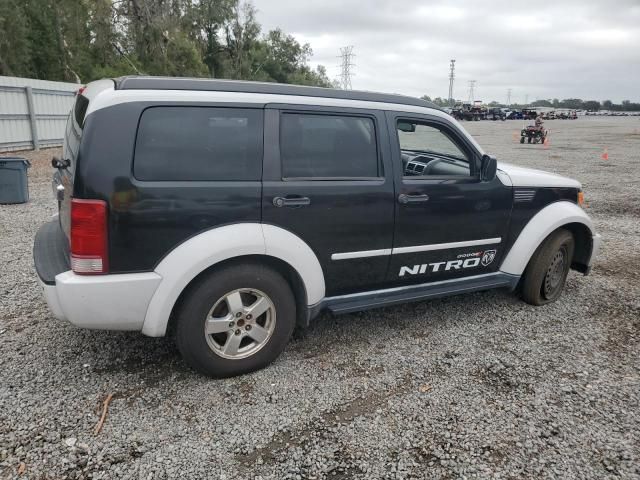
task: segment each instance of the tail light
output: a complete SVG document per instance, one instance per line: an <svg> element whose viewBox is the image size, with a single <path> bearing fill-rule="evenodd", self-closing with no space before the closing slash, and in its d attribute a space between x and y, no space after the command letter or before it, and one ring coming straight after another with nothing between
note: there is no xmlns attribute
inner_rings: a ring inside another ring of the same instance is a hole
<svg viewBox="0 0 640 480"><path fill-rule="evenodd" d="M108 272L108 250L107 227L107 205L105 201L98 200L71 199L71 227L70 232L71 254L71 266L73 271L78 274L100 274Z"/></svg>

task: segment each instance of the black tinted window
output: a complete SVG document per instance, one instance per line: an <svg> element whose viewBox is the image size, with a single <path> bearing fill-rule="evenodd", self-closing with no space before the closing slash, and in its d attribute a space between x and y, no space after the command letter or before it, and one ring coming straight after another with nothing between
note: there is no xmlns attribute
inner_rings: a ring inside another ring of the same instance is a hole
<svg viewBox="0 0 640 480"><path fill-rule="evenodd" d="M375 129L373 120L369 118L328 115L298 114L283 114L280 131L281 143L282 174L284 178L298 178L377 177L379 173Z"/></svg>
<svg viewBox="0 0 640 480"><path fill-rule="evenodd" d="M74 112L75 120L79 128L82 128L87 109L89 104L89 100L85 97L81 95L78 95L74 106Z"/></svg>
<svg viewBox="0 0 640 480"><path fill-rule="evenodd" d="M144 111L141 118L136 142L134 162L134 176L141 180L157 181L168 180L204 180L239 181L260 180L262 171L262 111L249 109L194 107L154 107Z"/></svg>

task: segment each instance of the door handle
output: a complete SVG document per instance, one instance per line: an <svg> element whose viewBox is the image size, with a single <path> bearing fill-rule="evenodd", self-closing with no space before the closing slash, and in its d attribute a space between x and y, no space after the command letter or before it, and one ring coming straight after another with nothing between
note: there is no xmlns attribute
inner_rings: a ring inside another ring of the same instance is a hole
<svg viewBox="0 0 640 480"><path fill-rule="evenodd" d="M426 194L416 194L412 195L404 194L400 194L398 197L398 202L402 204L417 203L427 202L429 200L429 196Z"/></svg>
<svg viewBox="0 0 640 480"><path fill-rule="evenodd" d="M298 207L303 206L310 205L311 202L309 197L295 196L290 196L286 197L273 197L273 205L276 207Z"/></svg>

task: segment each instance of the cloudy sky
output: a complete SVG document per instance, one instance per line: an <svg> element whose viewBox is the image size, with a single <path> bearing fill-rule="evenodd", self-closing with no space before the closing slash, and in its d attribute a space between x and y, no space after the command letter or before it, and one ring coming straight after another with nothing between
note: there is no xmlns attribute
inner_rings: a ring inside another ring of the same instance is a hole
<svg viewBox="0 0 640 480"><path fill-rule="evenodd" d="M620 101L624 99L640 102L640 0L535 0L531 1L485 0L436 1L404 0L253 0L264 31L278 27L302 41L310 43L314 52L312 64L325 64L331 79L338 77L339 47L353 44L356 64L352 85L354 89L394 92L417 96L447 97L449 59L456 58L455 98L468 99L468 80L476 80L475 99L506 101L507 89L512 88L512 102L550 98L575 98Z"/></svg>

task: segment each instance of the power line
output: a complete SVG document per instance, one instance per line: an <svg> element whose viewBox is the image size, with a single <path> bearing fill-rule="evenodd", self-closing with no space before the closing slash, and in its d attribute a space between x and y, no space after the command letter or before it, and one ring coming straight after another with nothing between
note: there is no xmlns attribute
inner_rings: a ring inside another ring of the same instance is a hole
<svg viewBox="0 0 640 480"><path fill-rule="evenodd" d="M340 69L341 69L340 76L340 87L345 90L352 90L352 83L351 79L354 74L351 69L356 66L353 62L353 58L356 56L353 53L353 45L340 48L340 56L341 60Z"/></svg>
<svg viewBox="0 0 640 480"><path fill-rule="evenodd" d="M453 87L455 75L455 64L456 60L451 58L450 63L449 84L449 92L448 99L451 106L455 105L454 104L453 95Z"/></svg>
<svg viewBox="0 0 640 480"><path fill-rule="evenodd" d="M473 103L474 101L474 90L476 82L476 80L471 80L468 82L469 88L469 103Z"/></svg>

